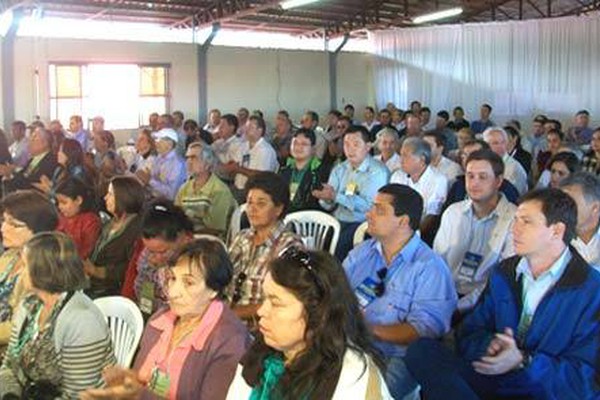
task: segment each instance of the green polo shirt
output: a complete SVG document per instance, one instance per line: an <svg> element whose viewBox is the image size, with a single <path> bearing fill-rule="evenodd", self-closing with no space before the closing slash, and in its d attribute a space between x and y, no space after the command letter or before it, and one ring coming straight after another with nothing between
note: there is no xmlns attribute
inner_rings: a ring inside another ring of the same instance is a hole
<svg viewBox="0 0 600 400"><path fill-rule="evenodd" d="M225 237L228 227L229 219L237 204L229 189L214 173L209 179L199 190L194 190L194 179L187 181L179 190L175 199L175 204L183 208L187 216L191 219L194 224L194 231L199 232L206 229L214 230L218 232L219 236Z"/></svg>

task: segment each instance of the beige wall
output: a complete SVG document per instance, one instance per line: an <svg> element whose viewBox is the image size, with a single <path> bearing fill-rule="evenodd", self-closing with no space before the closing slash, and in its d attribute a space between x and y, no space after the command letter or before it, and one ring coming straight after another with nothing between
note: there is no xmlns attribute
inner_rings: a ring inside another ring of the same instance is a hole
<svg viewBox="0 0 600 400"><path fill-rule="evenodd" d="M311 108L323 115L329 110L329 78L327 53L322 52L248 49L225 47L210 47L208 54L207 70L208 82L208 108L219 108L225 112L233 112L243 105L252 110L260 107L267 115L268 120L272 121L276 110L287 109L296 121L305 109ZM15 114L18 119L31 120L36 114L35 69L40 71L40 115L46 122L49 118L48 65L53 62L102 62L119 63L146 62L167 63L171 64L171 110L181 110L189 117L197 118L198 98L197 60L195 46L188 44L176 44L29 38L18 37L15 44L15 74L17 98L15 104ZM369 55L354 53L343 53L339 55L338 70L338 104L341 109L346 102L352 102L360 111L365 105L374 103L374 92L371 80L371 61ZM121 142L128 133L118 133Z"/></svg>

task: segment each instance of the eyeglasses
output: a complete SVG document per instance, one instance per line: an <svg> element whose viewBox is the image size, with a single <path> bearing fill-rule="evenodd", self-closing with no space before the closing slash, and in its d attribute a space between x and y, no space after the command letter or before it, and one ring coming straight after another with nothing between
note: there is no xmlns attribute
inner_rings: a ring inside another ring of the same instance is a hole
<svg viewBox="0 0 600 400"><path fill-rule="evenodd" d="M377 277L381 280L377 284L374 289L375 294L378 298L383 296L385 292L385 279L387 275L388 269L384 267L376 271Z"/></svg>
<svg viewBox="0 0 600 400"><path fill-rule="evenodd" d="M302 267L308 271L314 281L317 288L322 295L323 291L323 286L319 278L315 269L311 258L310 253L304 251L296 247L292 246L285 249L280 252L279 257L283 259L292 260L298 262Z"/></svg>
<svg viewBox="0 0 600 400"><path fill-rule="evenodd" d="M234 305L238 303L241 299L243 294L242 287L244 283L247 278L247 276L245 272L240 272L237 276L234 286L234 292L232 298L232 305Z"/></svg>

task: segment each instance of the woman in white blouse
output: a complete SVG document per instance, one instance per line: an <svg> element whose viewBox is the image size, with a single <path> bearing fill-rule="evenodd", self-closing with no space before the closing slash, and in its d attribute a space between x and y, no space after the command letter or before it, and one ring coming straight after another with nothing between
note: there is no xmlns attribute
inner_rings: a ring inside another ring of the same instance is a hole
<svg viewBox="0 0 600 400"><path fill-rule="evenodd" d="M379 359L371 346L370 334L363 320L354 294L348 285L342 266L330 255L323 252L306 252L294 248L290 248L269 264L269 271L263 285L265 300L258 311L260 333L253 345L243 358L227 396L230 400L253 399L391 399L379 369Z"/></svg>

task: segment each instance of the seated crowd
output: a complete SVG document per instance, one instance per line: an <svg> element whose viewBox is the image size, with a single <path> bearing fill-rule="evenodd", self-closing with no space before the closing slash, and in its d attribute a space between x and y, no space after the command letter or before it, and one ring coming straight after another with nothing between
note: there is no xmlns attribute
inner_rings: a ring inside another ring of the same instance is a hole
<svg viewBox="0 0 600 400"><path fill-rule="evenodd" d="M529 133L514 119L501 128L491 120L492 106L481 105L479 120L468 122L462 107L436 113L414 100L406 112L391 104L377 113L368 106L360 123L351 104L329 113L323 128L315 111L306 111L296 126L285 109L278 112L270 130L262 112L241 108L235 116L212 109L204 126L178 112L150 116L149 125L140 128L134 143L119 148L99 115L87 131L80 116L73 116L66 131L59 121L11 124L12 145L0 129L2 208L0 273L0 400L21 399L416 399L472 399L483 398L588 399L600 397L600 179L600 129L589 128L589 111L580 110L565 133L559 120L536 115ZM117 365L110 328L94 299L120 295L133 300L146 323L132 365ZM304 238L285 217L302 210L332 215L339 223L339 235L327 234L335 249Z"/></svg>

